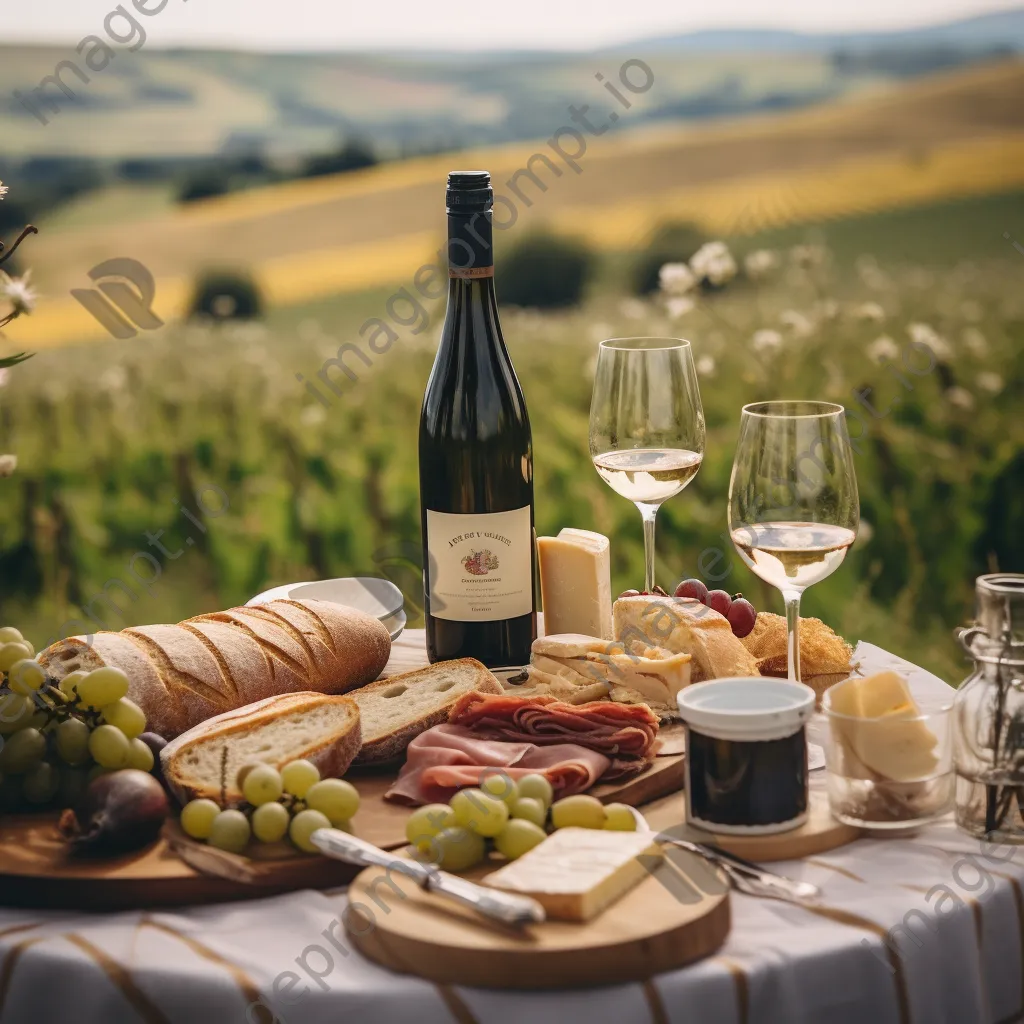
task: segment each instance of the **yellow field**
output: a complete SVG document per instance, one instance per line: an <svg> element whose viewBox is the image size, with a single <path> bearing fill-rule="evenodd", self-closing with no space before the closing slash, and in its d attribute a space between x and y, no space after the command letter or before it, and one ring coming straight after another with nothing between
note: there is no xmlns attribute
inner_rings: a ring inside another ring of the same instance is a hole
<svg viewBox="0 0 1024 1024"><path fill-rule="evenodd" d="M1024 186L1024 108L1013 98L1024 93L1024 62L1008 62L996 67L945 76L889 94L776 117L694 128L659 129L591 139L578 176L566 169L523 209L516 229L543 222L587 238L598 250L635 248L656 224L672 219L692 221L710 233L736 235L784 224L820 220L948 198L1004 192ZM101 259L120 254L142 260L158 277L156 311L167 321L183 315L195 271L211 262L249 266L271 305L291 305L342 292L407 281L442 243L441 189L446 171L455 163L490 167L498 187L545 144L538 142L452 156L419 159L334 178L298 182L232 195L103 229L70 229L33 239L30 259L48 296L36 314L8 329L12 344L37 349L103 337L103 329L65 292L88 283L84 272Z"/></svg>

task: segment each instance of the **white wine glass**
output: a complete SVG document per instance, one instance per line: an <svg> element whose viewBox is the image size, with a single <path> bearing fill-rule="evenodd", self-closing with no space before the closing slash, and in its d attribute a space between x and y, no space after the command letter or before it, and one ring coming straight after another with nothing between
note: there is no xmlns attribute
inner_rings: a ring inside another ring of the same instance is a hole
<svg viewBox="0 0 1024 1024"><path fill-rule="evenodd" d="M771 401L744 406L730 483L728 507L730 536L743 561L763 580L780 590L785 602L788 631L788 678L800 682L799 643L800 599L805 589L830 575L842 563L859 526L859 499L851 445L846 425L845 409L837 404L809 401Z"/></svg>
<svg viewBox="0 0 1024 1024"><path fill-rule="evenodd" d="M655 518L661 503L683 490L697 474L704 456L705 424L689 341L665 338L628 338L603 341L599 347L590 415L589 442L591 455L599 476L617 493L635 503L643 518L645 554L645 592L653 592L655 585Z"/></svg>

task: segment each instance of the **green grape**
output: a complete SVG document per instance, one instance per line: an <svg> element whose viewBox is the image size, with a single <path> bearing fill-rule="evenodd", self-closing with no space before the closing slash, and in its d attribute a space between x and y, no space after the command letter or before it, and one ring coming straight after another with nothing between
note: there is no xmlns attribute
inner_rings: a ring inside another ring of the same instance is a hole
<svg viewBox="0 0 1024 1024"><path fill-rule="evenodd" d="M9 736L28 726L35 713L35 707L31 699L22 695L13 693L7 693L0 697L0 735Z"/></svg>
<svg viewBox="0 0 1024 1024"><path fill-rule="evenodd" d="M291 821L289 828L289 836L292 842L300 849L306 852L314 853L319 852L317 848L311 841L312 834L319 828L331 828L331 823L324 813L314 809L306 809L297 814Z"/></svg>
<svg viewBox="0 0 1024 1024"><path fill-rule="evenodd" d="M5 626L0 628L0 645L13 642L22 642L24 639L20 631L14 627Z"/></svg>
<svg viewBox="0 0 1024 1024"><path fill-rule="evenodd" d="M81 700L88 708L97 710L122 699L128 694L129 682L127 675L121 670L111 666L105 666L91 671L77 685L76 690Z"/></svg>
<svg viewBox="0 0 1024 1024"><path fill-rule="evenodd" d="M483 837L467 828L460 826L454 826L439 833L433 840L437 854L437 865L444 870L455 872L463 871L475 866L484 860L486 853L486 845Z"/></svg>
<svg viewBox="0 0 1024 1024"><path fill-rule="evenodd" d="M95 729L90 735L88 745L89 752L97 763L105 768L118 769L126 767L130 757L130 743L125 734L112 725L104 724Z"/></svg>
<svg viewBox="0 0 1024 1024"><path fill-rule="evenodd" d="M509 807L502 801L485 793L479 789L473 788L459 791L451 798L451 805L459 825L472 830L482 837L492 837L497 835L505 826L509 818Z"/></svg>
<svg viewBox="0 0 1024 1024"><path fill-rule="evenodd" d="M615 831L633 832L637 830L637 824L631 807L621 803L605 804L606 820L603 829Z"/></svg>
<svg viewBox="0 0 1024 1024"><path fill-rule="evenodd" d="M103 707L101 713L101 717L105 722L118 728L130 740L134 739L146 730L146 717L143 711L133 702L126 698L122 698Z"/></svg>
<svg viewBox="0 0 1024 1024"><path fill-rule="evenodd" d="M34 765L24 774L22 782L22 791L26 800L33 804L46 804L57 794L60 779L58 770L51 762L43 761Z"/></svg>
<svg viewBox="0 0 1024 1024"><path fill-rule="evenodd" d="M551 808L551 821L555 829L567 827L578 827L596 829L604 829L606 814L604 806L594 797L582 794L564 798L554 803Z"/></svg>
<svg viewBox="0 0 1024 1024"><path fill-rule="evenodd" d="M54 731L56 749L61 758L69 765L77 765L82 764L88 760L90 755L89 746L91 732L88 725L84 721L73 717L64 720L57 725Z"/></svg>
<svg viewBox="0 0 1024 1024"><path fill-rule="evenodd" d="M454 812L447 804L429 804L416 809L407 820L405 830L406 838L411 845L419 847L421 843L432 838L445 829L457 825Z"/></svg>
<svg viewBox="0 0 1024 1024"><path fill-rule="evenodd" d="M544 830L533 822L523 819L514 818L509 821L504 830L495 837L495 846L498 851L510 860L515 860L544 841L548 837Z"/></svg>
<svg viewBox="0 0 1024 1024"><path fill-rule="evenodd" d="M61 692L70 700L76 699L76 685L86 677L88 673L83 670L77 670L68 674L59 682L58 687Z"/></svg>
<svg viewBox="0 0 1024 1024"><path fill-rule="evenodd" d="M134 738L129 741L129 756L128 767L147 772L151 772L155 764L155 757L151 748L142 740L138 738Z"/></svg>
<svg viewBox="0 0 1024 1024"><path fill-rule="evenodd" d="M42 687L46 680L46 674L43 668L34 659L26 658L18 661L10 668L8 682L12 691L28 696L32 695Z"/></svg>
<svg viewBox="0 0 1024 1024"><path fill-rule="evenodd" d="M258 806L253 813L251 822L253 834L261 842L275 842L281 840L287 834L291 820L289 812L280 802L270 802Z"/></svg>
<svg viewBox="0 0 1024 1024"><path fill-rule="evenodd" d="M359 809L360 801L358 792L352 784L340 779L325 779L310 787L304 798L308 807L321 812L335 825L350 820Z"/></svg>
<svg viewBox="0 0 1024 1024"><path fill-rule="evenodd" d="M535 798L524 797L517 800L511 810L512 819L520 819L528 821L543 829L546 823L547 809L541 801Z"/></svg>
<svg viewBox="0 0 1024 1024"><path fill-rule="evenodd" d="M21 774L27 771L44 757L46 749L46 740L41 732L34 728L25 728L10 736L5 742L0 753L0 771L11 774Z"/></svg>
<svg viewBox="0 0 1024 1024"><path fill-rule="evenodd" d="M242 786L242 791L246 800L255 807L263 804L278 800L283 791L283 786L281 776L277 769L270 765L262 764L255 766L245 775Z"/></svg>
<svg viewBox="0 0 1024 1024"><path fill-rule="evenodd" d="M480 783L480 788L489 795L504 801L511 808L519 797L519 791L516 783L506 772L499 770L493 774L486 775Z"/></svg>
<svg viewBox="0 0 1024 1024"><path fill-rule="evenodd" d="M255 768L265 764L265 762L256 761L248 762L238 769L236 776L236 785L239 790L242 790L246 779L249 773Z"/></svg>
<svg viewBox="0 0 1024 1024"><path fill-rule="evenodd" d="M182 809L180 817L180 825L184 832L189 836L196 839L208 839L214 820L221 812L221 808L211 799L202 798L189 801Z"/></svg>
<svg viewBox="0 0 1024 1024"><path fill-rule="evenodd" d="M9 672L14 664L23 659L31 659L34 654L30 644L23 640L7 643L0 646L0 672Z"/></svg>
<svg viewBox="0 0 1024 1024"><path fill-rule="evenodd" d="M320 773L316 766L307 760L295 760L284 766L281 772L284 791L302 799L311 786L320 781Z"/></svg>
<svg viewBox="0 0 1024 1024"><path fill-rule="evenodd" d="M250 824L245 814L238 810L231 809L221 811L216 815L211 824L207 841L211 846L228 852L241 853L248 844L251 833Z"/></svg>
<svg viewBox="0 0 1024 1024"><path fill-rule="evenodd" d="M72 807L77 804L89 783L89 772L84 768L62 767L60 771L60 780L57 794L59 802L62 807Z"/></svg>
<svg viewBox="0 0 1024 1024"><path fill-rule="evenodd" d="M553 801L553 789L551 784L545 776L540 774L530 774L520 778L517 782L519 797L537 799L541 801L545 808L550 808Z"/></svg>

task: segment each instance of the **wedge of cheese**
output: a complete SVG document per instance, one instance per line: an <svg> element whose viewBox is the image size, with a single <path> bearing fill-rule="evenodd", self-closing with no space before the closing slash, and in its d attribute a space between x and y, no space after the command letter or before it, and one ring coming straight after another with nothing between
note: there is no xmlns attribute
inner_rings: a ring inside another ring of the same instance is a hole
<svg viewBox="0 0 1024 1024"><path fill-rule="evenodd" d="M556 537L539 537L537 541L545 633L577 633L607 639L612 639L612 612L609 539L602 534L564 527Z"/></svg>
<svg viewBox="0 0 1024 1024"><path fill-rule="evenodd" d="M853 677L828 690L828 709L844 718L831 717L830 722L834 736L844 749L844 770L866 778L879 777L896 782L910 782L926 779L936 771L939 761L936 751L938 736L919 718L920 712L904 679L890 670L863 678Z"/></svg>
<svg viewBox="0 0 1024 1024"><path fill-rule="evenodd" d="M539 681L558 681L552 687L552 692L569 684L578 692L592 694L588 699L610 698L625 703L647 703L663 720L678 717L676 694L690 682L690 655L673 653L663 649L641 645L628 646L624 643L575 633L549 635L536 640L532 647L530 677ZM603 687L603 693L594 687Z"/></svg>
<svg viewBox="0 0 1024 1024"><path fill-rule="evenodd" d="M485 877L482 883L496 888L531 897L542 904L549 918L579 922L590 920L637 885L657 864L663 853L651 833L621 832L579 828L562 828L520 858Z"/></svg>

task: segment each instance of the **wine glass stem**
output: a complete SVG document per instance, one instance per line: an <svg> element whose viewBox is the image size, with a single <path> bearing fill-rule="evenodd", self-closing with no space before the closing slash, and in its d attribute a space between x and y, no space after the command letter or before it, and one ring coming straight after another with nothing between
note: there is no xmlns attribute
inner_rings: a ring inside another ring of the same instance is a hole
<svg viewBox="0 0 1024 1024"><path fill-rule="evenodd" d="M645 578L644 591L652 594L655 584L655 523L658 506L644 503L637 503L643 519L645 559Z"/></svg>
<svg viewBox="0 0 1024 1024"><path fill-rule="evenodd" d="M788 680L796 682L801 682L799 647L799 626L801 591L783 591L786 611L788 638L787 658L788 664Z"/></svg>

